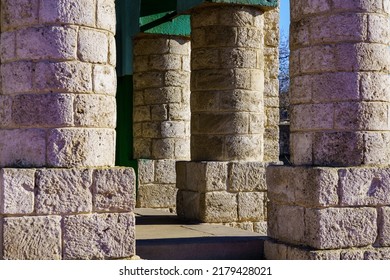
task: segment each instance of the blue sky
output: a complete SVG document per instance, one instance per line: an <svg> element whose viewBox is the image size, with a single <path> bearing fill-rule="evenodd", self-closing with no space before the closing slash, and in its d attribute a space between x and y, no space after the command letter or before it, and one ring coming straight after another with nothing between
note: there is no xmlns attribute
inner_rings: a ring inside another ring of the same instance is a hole
<svg viewBox="0 0 390 280"><path fill-rule="evenodd" d="M288 34L289 30L290 17L289 4L290 6L289 0L280 0L280 28L281 32Z"/></svg>

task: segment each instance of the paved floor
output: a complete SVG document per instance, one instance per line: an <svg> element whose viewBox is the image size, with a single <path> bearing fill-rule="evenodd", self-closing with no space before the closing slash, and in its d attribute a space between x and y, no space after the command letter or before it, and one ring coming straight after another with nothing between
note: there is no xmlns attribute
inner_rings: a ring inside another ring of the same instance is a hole
<svg viewBox="0 0 390 280"><path fill-rule="evenodd" d="M216 225L202 224L195 224L185 223L179 220L176 215L161 211L140 208L135 210L136 216L136 251L139 256L144 259L263 259L263 244L266 237L259 234L229 227Z"/></svg>

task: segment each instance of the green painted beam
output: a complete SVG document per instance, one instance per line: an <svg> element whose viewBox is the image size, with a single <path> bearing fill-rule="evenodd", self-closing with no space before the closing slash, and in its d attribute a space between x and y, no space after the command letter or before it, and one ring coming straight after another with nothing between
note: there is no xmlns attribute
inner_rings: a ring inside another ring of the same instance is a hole
<svg viewBox="0 0 390 280"><path fill-rule="evenodd" d="M140 21L141 25L141 31L147 33L174 35L188 36L191 34L190 19L190 15L183 15L174 17L176 12L166 14L164 13L146 17L141 17Z"/></svg>
<svg viewBox="0 0 390 280"><path fill-rule="evenodd" d="M181 13L203 3L221 3L232 4L253 5L260 6L266 9L269 8L274 8L278 6L279 4L279 0L177 0L177 9L179 13Z"/></svg>

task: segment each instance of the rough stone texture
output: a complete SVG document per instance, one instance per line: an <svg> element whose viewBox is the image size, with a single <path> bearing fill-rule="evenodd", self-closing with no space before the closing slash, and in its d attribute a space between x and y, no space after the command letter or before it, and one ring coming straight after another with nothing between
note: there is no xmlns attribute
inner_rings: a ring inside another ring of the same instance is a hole
<svg viewBox="0 0 390 280"><path fill-rule="evenodd" d="M381 207L378 211L379 215L378 217L379 237L379 245L384 247L385 246L390 246L390 207Z"/></svg>
<svg viewBox="0 0 390 280"><path fill-rule="evenodd" d="M237 209L237 195L225 192L209 192L201 195L200 204L200 219L204 222L209 222L213 223L218 222L228 222L237 220L238 216Z"/></svg>
<svg viewBox="0 0 390 280"><path fill-rule="evenodd" d="M29 214L33 213L34 209L34 179L35 169L0 169L0 214Z"/></svg>
<svg viewBox="0 0 390 280"><path fill-rule="evenodd" d="M134 214L130 213L122 213L120 214L111 213L107 214L95 214L68 216L64 218L64 230L63 234L64 250L64 259L113 259L127 257L135 255L135 221Z"/></svg>
<svg viewBox="0 0 390 280"><path fill-rule="evenodd" d="M9 217L3 218L3 258L7 260L20 260L29 259L44 260L61 259L61 252L62 248L61 239L61 217L57 216L39 216L35 217Z"/></svg>
<svg viewBox="0 0 390 280"><path fill-rule="evenodd" d="M265 172L265 164L258 162L234 162L229 165L228 176L228 187L229 191L266 191Z"/></svg>
<svg viewBox="0 0 390 280"><path fill-rule="evenodd" d="M155 183L153 184L140 185L138 191L137 203L137 207L146 208L150 208L167 209L172 212L175 211L176 201L176 196L177 190L174 184L161 184Z"/></svg>
<svg viewBox="0 0 390 280"><path fill-rule="evenodd" d="M134 172L132 169L124 168L111 168L109 169L99 169L94 171L93 178L93 183L92 187L94 196L94 210L100 212L102 211L107 212L112 212L125 211L130 212L134 210L135 204L134 197L135 199L135 188L136 180Z"/></svg>

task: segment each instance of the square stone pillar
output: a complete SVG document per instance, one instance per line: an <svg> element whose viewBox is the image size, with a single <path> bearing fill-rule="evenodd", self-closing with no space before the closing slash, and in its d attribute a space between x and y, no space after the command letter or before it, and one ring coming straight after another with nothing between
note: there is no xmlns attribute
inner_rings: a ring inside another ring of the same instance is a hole
<svg viewBox="0 0 390 280"><path fill-rule="evenodd" d="M271 259L390 259L389 234L389 200L390 128L389 117L390 93L389 10L386 1L297 1L292 2L291 45L291 154L292 166L278 167L269 167L266 174L270 203L268 215L269 235L272 239L266 243L266 258Z"/></svg>
<svg viewBox="0 0 390 280"><path fill-rule="evenodd" d="M49 1L31 0L1 0L1 26L0 153L0 259L113 259L128 258L135 255L135 223L133 211L135 203L135 175L133 169L115 167L116 86L115 19L115 0L53 0Z"/></svg>

